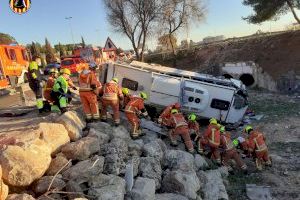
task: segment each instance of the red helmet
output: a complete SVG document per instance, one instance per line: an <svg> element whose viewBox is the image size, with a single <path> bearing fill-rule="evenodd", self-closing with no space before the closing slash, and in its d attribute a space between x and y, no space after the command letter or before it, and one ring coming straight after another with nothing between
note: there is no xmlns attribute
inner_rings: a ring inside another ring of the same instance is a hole
<svg viewBox="0 0 300 200"><path fill-rule="evenodd" d="M180 107L181 107L179 103L175 103L174 106L175 109L180 109Z"/></svg>

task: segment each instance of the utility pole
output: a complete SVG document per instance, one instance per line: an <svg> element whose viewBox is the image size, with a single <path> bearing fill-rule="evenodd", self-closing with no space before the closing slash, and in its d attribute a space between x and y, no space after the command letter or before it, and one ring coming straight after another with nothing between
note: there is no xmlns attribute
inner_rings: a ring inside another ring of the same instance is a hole
<svg viewBox="0 0 300 200"><path fill-rule="evenodd" d="M69 21L70 31L71 29L71 35L73 43L74 48L75 46L75 44L73 31L72 27L71 22L72 17L65 17L65 19Z"/></svg>

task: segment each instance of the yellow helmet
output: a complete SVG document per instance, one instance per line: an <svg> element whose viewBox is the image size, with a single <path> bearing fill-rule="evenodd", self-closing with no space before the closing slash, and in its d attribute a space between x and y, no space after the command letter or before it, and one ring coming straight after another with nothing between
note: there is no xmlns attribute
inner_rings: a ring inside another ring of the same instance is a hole
<svg viewBox="0 0 300 200"><path fill-rule="evenodd" d="M71 71L67 68L63 68L65 69L62 69L61 74L64 74L71 75Z"/></svg>
<svg viewBox="0 0 300 200"><path fill-rule="evenodd" d="M215 118L211 118L209 121L211 125L212 124L217 125L218 123L216 119Z"/></svg>
<svg viewBox="0 0 300 200"><path fill-rule="evenodd" d="M147 94L145 92L141 92L140 95L140 97L144 99L145 100L149 99L148 98Z"/></svg>
<svg viewBox="0 0 300 200"><path fill-rule="evenodd" d="M221 126L220 128L220 132L223 133L225 132L225 126Z"/></svg>
<svg viewBox="0 0 300 200"><path fill-rule="evenodd" d="M37 62L33 61L31 62L30 62L29 66L29 70L38 70L38 66Z"/></svg>
<svg viewBox="0 0 300 200"><path fill-rule="evenodd" d="M130 92L128 88L122 88L122 92L124 95L128 95Z"/></svg>
<svg viewBox="0 0 300 200"><path fill-rule="evenodd" d="M177 109L172 109L171 112L171 114L175 114L179 112L178 111Z"/></svg>
<svg viewBox="0 0 300 200"><path fill-rule="evenodd" d="M196 121L197 116L193 113L189 115L188 118L190 121Z"/></svg>
<svg viewBox="0 0 300 200"><path fill-rule="evenodd" d="M113 81L117 83L119 82L118 78L114 77L113 79L112 77L112 81Z"/></svg>
<svg viewBox="0 0 300 200"><path fill-rule="evenodd" d="M254 129L253 128L251 125L247 125L244 129L244 133L245 132L249 134L250 131Z"/></svg>

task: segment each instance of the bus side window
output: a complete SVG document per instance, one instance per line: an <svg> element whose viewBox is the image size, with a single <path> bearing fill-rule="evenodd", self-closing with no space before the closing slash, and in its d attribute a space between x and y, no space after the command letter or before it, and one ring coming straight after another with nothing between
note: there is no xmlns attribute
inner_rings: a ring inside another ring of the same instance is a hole
<svg viewBox="0 0 300 200"><path fill-rule="evenodd" d="M9 49L9 51L10 59L14 61L17 61L16 54L14 49Z"/></svg>
<svg viewBox="0 0 300 200"><path fill-rule="evenodd" d="M23 48L21 51L23 59L24 60L28 61L29 60L28 57L27 50L26 52Z"/></svg>

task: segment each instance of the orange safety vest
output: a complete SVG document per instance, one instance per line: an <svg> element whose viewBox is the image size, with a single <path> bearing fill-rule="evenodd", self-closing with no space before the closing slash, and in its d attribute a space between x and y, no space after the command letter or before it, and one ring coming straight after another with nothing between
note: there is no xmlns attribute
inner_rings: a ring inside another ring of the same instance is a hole
<svg viewBox="0 0 300 200"><path fill-rule="evenodd" d="M188 125L184 117L181 113L177 113L175 114L171 114L171 118L173 125L175 129L182 126L188 126Z"/></svg>
<svg viewBox="0 0 300 200"><path fill-rule="evenodd" d="M125 112L128 113L135 113L135 114L140 112L143 108L144 110L144 101L141 97L133 96L126 106L125 108Z"/></svg>
<svg viewBox="0 0 300 200"><path fill-rule="evenodd" d="M188 124L189 129L190 129L194 130L196 134L198 134L200 129L199 127L199 123L195 121L193 122L194 121L189 121Z"/></svg>
<svg viewBox="0 0 300 200"><path fill-rule="evenodd" d="M118 100L118 96L120 93L120 89L118 85L118 84L113 81L111 81L109 82L104 85L103 94L103 99L106 100Z"/></svg>
<svg viewBox="0 0 300 200"><path fill-rule="evenodd" d="M257 131L254 131L250 134L249 139L249 147L251 150L254 146L255 151L258 152L263 151L267 149L267 146L266 146L263 134Z"/></svg>
<svg viewBox="0 0 300 200"><path fill-rule="evenodd" d="M174 104L167 106L161 114L160 117L166 119L170 118L171 114L171 110L173 109L174 105Z"/></svg>
<svg viewBox="0 0 300 200"><path fill-rule="evenodd" d="M234 147L232 143L232 141L230 137L230 134L228 132L224 132L226 133L221 134L221 144L224 148L225 152L226 151L233 149Z"/></svg>
<svg viewBox="0 0 300 200"><path fill-rule="evenodd" d="M215 146L219 146L220 144L220 133L219 128L215 125L209 125L205 133L205 136L208 140L211 145Z"/></svg>

